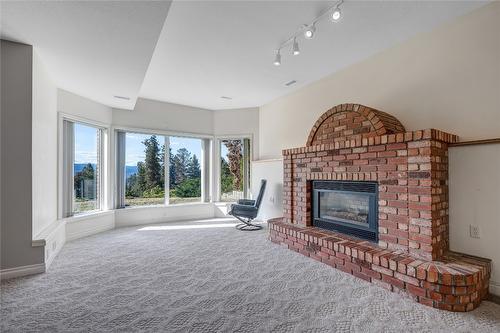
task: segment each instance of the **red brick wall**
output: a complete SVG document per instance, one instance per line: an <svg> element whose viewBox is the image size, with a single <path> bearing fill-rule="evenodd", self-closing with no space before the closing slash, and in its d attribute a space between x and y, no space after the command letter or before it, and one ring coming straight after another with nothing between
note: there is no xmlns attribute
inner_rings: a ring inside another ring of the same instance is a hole
<svg viewBox="0 0 500 333"><path fill-rule="evenodd" d="M356 119L358 112L353 111L349 117L341 105L340 111L329 114L323 119L310 137L311 146L284 150L284 189L283 197L285 222L306 226L311 226L311 180L334 180L377 181L379 185L379 245L384 248L400 250L422 258L433 260L438 259L448 248L448 170L447 142L456 142L456 136L435 130L429 130L364 137L359 137L340 140L322 139L332 123L339 120L337 116L342 115L342 119ZM357 122L361 129L368 125L365 121ZM347 127L336 131L346 135ZM358 111L364 107L357 106Z"/></svg>
<svg viewBox="0 0 500 333"><path fill-rule="evenodd" d="M313 127L308 138L306 145L308 146L347 140L367 138L386 134L406 132L404 126L394 117L386 113L358 104L341 104L325 112L318 120Z"/></svg>

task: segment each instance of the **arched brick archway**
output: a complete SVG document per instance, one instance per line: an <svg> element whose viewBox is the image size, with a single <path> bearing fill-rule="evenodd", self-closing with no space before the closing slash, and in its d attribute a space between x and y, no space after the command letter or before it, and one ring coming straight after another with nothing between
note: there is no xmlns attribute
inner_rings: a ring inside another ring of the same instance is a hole
<svg viewBox="0 0 500 333"><path fill-rule="evenodd" d="M400 133L405 132L404 126L394 117L384 112L359 104L340 104L325 112L317 121L312 128L307 141L306 146L310 146L341 141L354 140L388 134Z"/></svg>

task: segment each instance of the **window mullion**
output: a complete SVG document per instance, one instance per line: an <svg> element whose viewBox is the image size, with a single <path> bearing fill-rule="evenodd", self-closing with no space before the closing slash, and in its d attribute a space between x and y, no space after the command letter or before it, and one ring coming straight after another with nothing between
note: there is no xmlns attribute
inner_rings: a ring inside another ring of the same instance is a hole
<svg viewBox="0 0 500 333"><path fill-rule="evenodd" d="M116 189L117 189L116 194L117 198L115 203L117 208L125 208L126 177L126 168L125 164L126 148L125 140L126 140L126 132L117 131L116 134Z"/></svg>
<svg viewBox="0 0 500 333"><path fill-rule="evenodd" d="M165 148L164 155L164 179L165 205L169 205L170 199L170 145L170 137L165 135L164 140L164 144Z"/></svg>

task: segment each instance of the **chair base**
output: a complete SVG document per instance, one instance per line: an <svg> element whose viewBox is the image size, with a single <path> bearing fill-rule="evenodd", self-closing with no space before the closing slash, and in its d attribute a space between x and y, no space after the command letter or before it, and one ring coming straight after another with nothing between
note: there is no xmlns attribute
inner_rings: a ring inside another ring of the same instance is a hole
<svg viewBox="0 0 500 333"><path fill-rule="evenodd" d="M240 223L235 226L236 228L237 229L243 231L255 231L263 229L263 226L254 224L253 225L252 220L246 220L238 216L232 215L233 216L242 222Z"/></svg>
<svg viewBox="0 0 500 333"><path fill-rule="evenodd" d="M248 223L244 222L246 223L242 223L235 225L236 229L243 231L255 231L263 229L263 226L257 225L250 223Z"/></svg>

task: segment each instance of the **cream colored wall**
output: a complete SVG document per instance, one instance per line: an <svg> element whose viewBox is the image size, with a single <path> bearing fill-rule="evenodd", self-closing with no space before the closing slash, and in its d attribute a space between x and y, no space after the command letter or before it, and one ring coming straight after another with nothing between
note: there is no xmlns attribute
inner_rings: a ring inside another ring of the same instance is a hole
<svg viewBox="0 0 500 333"><path fill-rule="evenodd" d="M257 219L263 221L267 220L274 217L279 217L283 215L282 201L283 199L282 193L283 193L283 159L274 159L272 160L261 160L252 162L251 167L251 186L253 198L257 198L260 188L260 182L262 178L267 180L266 188Z"/></svg>
<svg viewBox="0 0 500 333"><path fill-rule="evenodd" d="M217 136L232 135L251 134L253 139L252 148L252 159L257 159L259 155L259 108L243 108L245 109L219 110L214 112L213 123L214 134Z"/></svg>
<svg viewBox="0 0 500 333"><path fill-rule="evenodd" d="M500 138L500 2L494 2L432 31L418 36L279 99L261 107L259 125L261 162L256 170L262 174L267 174L270 181L274 183L282 182L282 175L276 171L276 163L265 159L281 157L281 149L304 146L311 127L321 114L333 106L348 102L361 103L389 113L397 117L408 130L428 128L437 128L459 135L462 140ZM452 249L493 259L492 293L500 295L500 245L498 241L500 221L497 211L500 204L500 152L498 145L450 148L450 241ZM262 216L273 216L282 208L280 200L272 207L266 202ZM474 223L481 228L481 239L470 238L469 225ZM267 196L279 196L278 192L270 188Z"/></svg>
<svg viewBox="0 0 500 333"><path fill-rule="evenodd" d="M464 140L496 137L500 136L500 2L495 2L430 32L421 34L405 42L334 74L291 94L260 107L260 159L280 157L282 149L304 145L310 128L321 114L336 104L351 102L368 105L394 115L410 130L434 127L457 134Z"/></svg>
<svg viewBox="0 0 500 333"><path fill-rule="evenodd" d="M500 219L498 212L500 205L500 144L492 144L488 145L468 146L450 148L449 154L450 218L450 246L452 250L493 259L491 283L491 292L500 296L500 244L498 239L500 235ZM479 227L480 238L471 238L469 229L471 224Z"/></svg>

